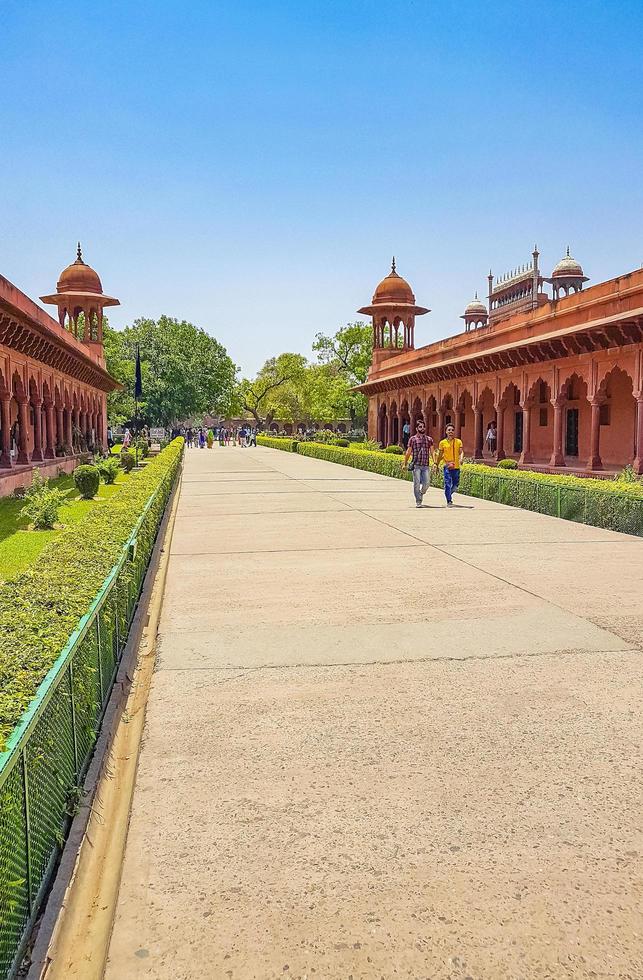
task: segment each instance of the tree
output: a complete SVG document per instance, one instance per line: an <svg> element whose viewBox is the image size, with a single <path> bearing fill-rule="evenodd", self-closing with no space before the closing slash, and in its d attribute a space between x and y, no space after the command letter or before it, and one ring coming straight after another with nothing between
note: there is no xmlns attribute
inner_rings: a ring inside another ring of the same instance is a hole
<svg viewBox="0 0 643 980"><path fill-rule="evenodd" d="M334 367L345 380L349 389L366 381L372 358L373 343L372 326L359 321L340 328L332 337L318 332L312 347L323 364ZM367 398L360 393L348 390L346 398L346 411L350 416L353 427L359 422L365 422L368 407Z"/></svg>
<svg viewBox="0 0 643 980"><path fill-rule="evenodd" d="M158 321L141 317L120 333L108 327L105 333L105 351L108 369L124 386L124 391L116 394L112 401L112 407L120 422L132 417L136 347L140 347L143 394L143 402L139 405L141 419L150 424L170 425L206 413L226 415L230 413L234 396L236 368L223 346L215 339L189 322L161 315Z"/></svg>
<svg viewBox="0 0 643 980"><path fill-rule="evenodd" d="M258 425L269 425L275 417L282 418L284 407L292 393L293 387L300 383L306 368L306 359L300 354L284 353L265 362L254 381L243 379L238 388L238 396L243 409L252 415ZM289 386L288 394L283 390L285 386Z"/></svg>

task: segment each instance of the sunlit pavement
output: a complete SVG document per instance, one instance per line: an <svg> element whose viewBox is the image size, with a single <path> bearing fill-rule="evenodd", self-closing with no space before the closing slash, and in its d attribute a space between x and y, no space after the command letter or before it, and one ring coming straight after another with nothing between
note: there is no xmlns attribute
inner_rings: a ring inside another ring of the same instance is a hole
<svg viewBox="0 0 643 980"><path fill-rule="evenodd" d="M174 535L160 633L158 668L151 693L107 978L419 978L641 977L643 972L641 768L642 748L643 541L462 496L449 511L440 492L429 490L424 509L415 508L410 484L276 450L220 448L188 451Z"/></svg>

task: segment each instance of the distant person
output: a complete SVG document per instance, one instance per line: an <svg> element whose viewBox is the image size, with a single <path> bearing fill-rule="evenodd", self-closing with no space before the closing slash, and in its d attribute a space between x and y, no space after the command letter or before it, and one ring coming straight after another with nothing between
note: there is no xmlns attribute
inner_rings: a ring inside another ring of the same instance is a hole
<svg viewBox="0 0 643 980"><path fill-rule="evenodd" d="M413 474L413 488L417 508L422 507L424 496L429 486L429 459L434 440L426 434L424 421L420 419L416 423L416 434L409 439L403 463Z"/></svg>
<svg viewBox="0 0 643 980"><path fill-rule="evenodd" d="M448 508L453 505L452 497L459 487L461 467L464 455L462 441L455 437L455 428L453 424L448 424L446 428L446 437L440 441L435 464L437 468L443 462L444 489Z"/></svg>
<svg viewBox="0 0 643 980"><path fill-rule="evenodd" d="M130 430L126 427L124 431L123 440L123 444L122 442L123 449L127 450L132 442L132 436Z"/></svg>
<svg viewBox="0 0 643 980"><path fill-rule="evenodd" d="M402 429L402 441L405 452L408 448L411 431L409 422L408 420L404 422Z"/></svg>
<svg viewBox="0 0 643 980"><path fill-rule="evenodd" d="M199 428L199 448L201 449L205 448L206 442L206 436L203 428Z"/></svg>
<svg viewBox="0 0 643 980"><path fill-rule="evenodd" d="M113 430L111 426L108 426L107 433L107 441L108 447L110 451L114 444Z"/></svg>
<svg viewBox="0 0 643 980"><path fill-rule="evenodd" d="M496 424L494 420L491 420L488 425L486 436L487 447L491 455L494 455L496 450L497 435Z"/></svg>

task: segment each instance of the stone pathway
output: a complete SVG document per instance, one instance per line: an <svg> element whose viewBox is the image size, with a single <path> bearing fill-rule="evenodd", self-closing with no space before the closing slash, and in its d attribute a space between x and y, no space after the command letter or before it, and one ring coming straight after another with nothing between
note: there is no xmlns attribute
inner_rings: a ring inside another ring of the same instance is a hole
<svg viewBox="0 0 643 980"><path fill-rule="evenodd" d="M426 508L416 511L409 484L272 449L188 450L168 573L156 673L150 698L107 980L226 978L557 978L643 976L643 821L642 756L643 540L467 498L448 511L439 491L429 491Z"/></svg>

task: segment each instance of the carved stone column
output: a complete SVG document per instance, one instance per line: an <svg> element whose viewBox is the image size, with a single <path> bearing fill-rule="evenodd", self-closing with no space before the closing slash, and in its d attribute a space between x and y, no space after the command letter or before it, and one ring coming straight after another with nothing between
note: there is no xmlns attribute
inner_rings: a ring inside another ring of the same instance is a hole
<svg viewBox="0 0 643 980"><path fill-rule="evenodd" d="M34 446L32 454L32 462L42 462L44 459L42 448L42 400L38 395L31 398L31 405L34 415Z"/></svg>
<svg viewBox="0 0 643 980"><path fill-rule="evenodd" d="M523 422L523 434L522 449L519 461L522 464L528 464L533 462L533 456L531 450L531 428L533 404L531 401L525 401L522 406Z"/></svg>
<svg viewBox="0 0 643 980"><path fill-rule="evenodd" d="M563 404L556 400L552 401L554 412L553 445L550 466L560 467L565 466L565 462L563 450Z"/></svg>
<svg viewBox="0 0 643 980"><path fill-rule="evenodd" d="M633 467L637 475L643 475L643 391L637 396L636 407L635 429L636 449L636 456L633 463Z"/></svg>
<svg viewBox="0 0 643 980"><path fill-rule="evenodd" d="M52 400L47 398L44 402L45 414L45 451L44 455L46 459L51 459L55 458L54 418L54 408Z"/></svg>
<svg viewBox="0 0 643 980"><path fill-rule="evenodd" d="M11 455L11 439L10 410L11 396L10 392L2 391L0 394L0 425L1 427L0 468L9 468L14 464Z"/></svg>
<svg viewBox="0 0 643 980"><path fill-rule="evenodd" d="M601 402L595 398L592 398L590 403L591 407L590 455L587 464L588 469L597 470L602 470L602 461L600 455L600 412Z"/></svg>
<svg viewBox="0 0 643 980"><path fill-rule="evenodd" d="M60 405L56 405L56 445L64 445L65 441L64 422L63 407Z"/></svg>
<svg viewBox="0 0 643 980"><path fill-rule="evenodd" d="M483 459L483 412L482 408L475 408L475 421L474 458L476 459Z"/></svg>
<svg viewBox="0 0 643 980"><path fill-rule="evenodd" d="M19 430L18 451L17 462L20 464L26 464L30 462L30 458L28 448L28 400L23 394L18 400L18 412Z"/></svg>
<svg viewBox="0 0 643 980"><path fill-rule="evenodd" d="M501 460L505 458L504 445L504 428L505 404L500 401L497 411L497 425L496 448L495 457L497 461Z"/></svg>

